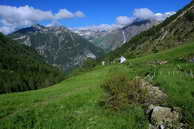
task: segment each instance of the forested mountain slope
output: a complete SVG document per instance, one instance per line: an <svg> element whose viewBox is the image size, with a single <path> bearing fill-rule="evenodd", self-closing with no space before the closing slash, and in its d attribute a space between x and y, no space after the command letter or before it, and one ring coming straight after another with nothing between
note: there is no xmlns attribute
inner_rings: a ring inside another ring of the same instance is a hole
<svg viewBox="0 0 194 129"><path fill-rule="evenodd" d="M50 86L60 81L64 78L64 74L57 69L47 64L42 60L44 60L41 56L40 57L36 51L24 45L22 45L8 38L2 34L0 32L0 93L6 93L24 91L28 90L32 90Z"/></svg>

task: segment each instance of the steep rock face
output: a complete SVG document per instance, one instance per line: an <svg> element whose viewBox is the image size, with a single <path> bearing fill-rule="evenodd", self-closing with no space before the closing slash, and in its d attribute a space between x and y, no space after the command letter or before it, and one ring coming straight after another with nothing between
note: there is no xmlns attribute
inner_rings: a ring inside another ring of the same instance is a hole
<svg viewBox="0 0 194 129"><path fill-rule="evenodd" d="M125 34L125 38L123 38L123 42L125 43L131 39L133 37L144 31L145 31L151 28L151 27L160 23L160 21L152 20L138 20L137 18L136 22L133 23L127 26L126 26L120 30L123 32L123 37Z"/></svg>
<svg viewBox="0 0 194 129"><path fill-rule="evenodd" d="M134 23L124 27L120 29L118 29L108 33L104 36L100 37L96 39L96 43L100 45L97 45L102 48L107 50L108 51L113 51L118 48L120 47L128 41L133 37L142 32L149 29L150 28L154 25L158 24L158 21L150 20L146 20L140 21L138 20L134 22Z"/></svg>
<svg viewBox="0 0 194 129"><path fill-rule="evenodd" d="M152 20L138 20L138 19L131 24L121 28L116 28L112 30L103 30L99 31L85 30L75 30L75 32L88 39L95 45L105 50L108 52L112 51L120 47L128 41L133 37L140 33L141 32L146 30L150 28L154 25L158 24L158 21Z"/></svg>
<svg viewBox="0 0 194 129"><path fill-rule="evenodd" d="M103 54L103 50L94 46L90 42L78 35L72 32L66 28L61 26L55 27L45 27L41 25L34 25L34 26L22 29L17 31L10 35L9 36L13 39L18 41L37 50L39 54L43 56L49 64L59 67L65 71L68 71L77 66L81 65L88 57L92 58L96 58L102 55Z"/></svg>
<svg viewBox="0 0 194 129"><path fill-rule="evenodd" d="M108 29L104 28L105 29L101 28L81 28L79 29L72 29L73 32L76 33L81 36L85 38L91 42L94 43L95 39L99 38L100 37L104 36L108 33L112 31L112 29ZM95 43L94 45L96 45Z"/></svg>

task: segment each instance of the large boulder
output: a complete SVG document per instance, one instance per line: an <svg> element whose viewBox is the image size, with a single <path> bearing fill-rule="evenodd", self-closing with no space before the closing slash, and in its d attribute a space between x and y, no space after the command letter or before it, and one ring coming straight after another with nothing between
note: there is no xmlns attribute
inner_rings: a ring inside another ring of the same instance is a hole
<svg viewBox="0 0 194 129"><path fill-rule="evenodd" d="M181 129L183 128L183 124L180 121L182 117L181 114L181 109L179 108L173 108L165 107L150 105L148 109L148 111L150 116L150 120L151 126L150 124L150 129Z"/></svg>

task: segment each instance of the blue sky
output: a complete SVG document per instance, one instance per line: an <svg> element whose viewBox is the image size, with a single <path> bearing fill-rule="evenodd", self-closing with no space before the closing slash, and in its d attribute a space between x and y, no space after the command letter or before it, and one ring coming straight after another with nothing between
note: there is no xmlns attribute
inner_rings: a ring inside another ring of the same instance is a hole
<svg viewBox="0 0 194 129"><path fill-rule="evenodd" d="M19 7L27 5L30 7L44 11L52 11L53 14L58 13L60 9L65 9L72 13L78 11L82 11L80 12L84 13L85 17L79 17L67 18L56 20L58 21L62 24L69 27L75 27L86 26L104 24L115 24L116 22L116 18L119 16L125 16L132 17L135 8L147 8L154 12L155 13L163 13L167 12L176 11L180 9L190 2L192 0L0 0L0 5L4 6L8 6ZM52 21L50 20L44 20L40 21L37 21L43 24L48 24ZM2 14L5 15L7 14Z"/></svg>

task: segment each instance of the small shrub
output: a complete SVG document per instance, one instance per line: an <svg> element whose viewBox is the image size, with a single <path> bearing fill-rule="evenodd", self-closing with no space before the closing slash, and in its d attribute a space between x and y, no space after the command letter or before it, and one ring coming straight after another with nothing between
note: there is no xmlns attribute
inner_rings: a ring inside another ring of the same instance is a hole
<svg viewBox="0 0 194 129"><path fill-rule="evenodd" d="M186 16L186 17L190 22L194 21L194 13L190 11L188 12L187 12L185 16Z"/></svg>
<svg viewBox="0 0 194 129"><path fill-rule="evenodd" d="M123 109L132 104L133 105L139 104L143 104L149 99L148 90L147 92L146 88L142 88L141 80L137 78L133 80L130 80L128 75L127 72L122 71L120 72L116 71L118 72L111 72L108 77L101 86L105 91L106 95L106 96L103 101L105 107L111 108L115 110Z"/></svg>
<svg viewBox="0 0 194 129"><path fill-rule="evenodd" d="M91 58L87 58L87 59L84 63L82 67L82 68L87 69L91 69L95 67L96 65L96 60Z"/></svg>
<svg viewBox="0 0 194 129"><path fill-rule="evenodd" d="M152 50L153 53L158 53L159 51L159 49L158 48L154 46Z"/></svg>
<svg viewBox="0 0 194 129"><path fill-rule="evenodd" d="M194 91L192 92L191 93L192 97L194 97Z"/></svg>

